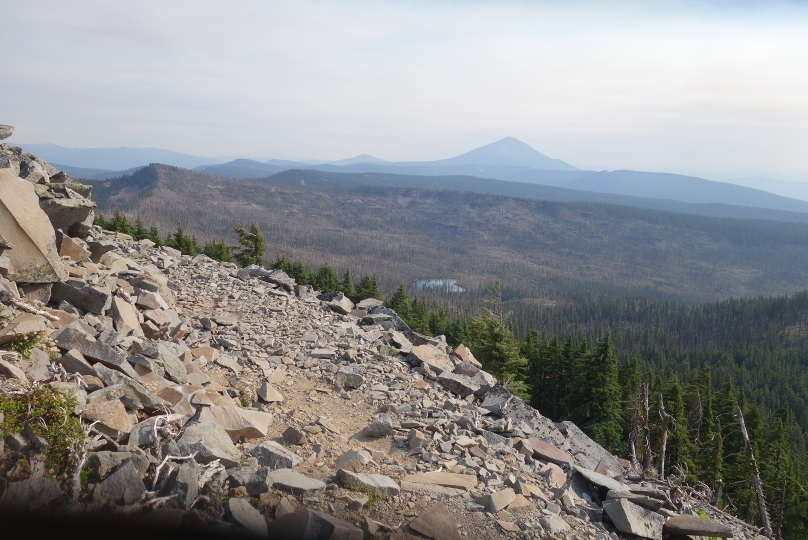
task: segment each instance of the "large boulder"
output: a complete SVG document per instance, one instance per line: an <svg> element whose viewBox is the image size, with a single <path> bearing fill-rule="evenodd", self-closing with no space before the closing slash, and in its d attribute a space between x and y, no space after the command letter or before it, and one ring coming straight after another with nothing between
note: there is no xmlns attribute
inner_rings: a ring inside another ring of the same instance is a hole
<svg viewBox="0 0 808 540"><path fill-rule="evenodd" d="M4 140L12 135L14 131L14 127L9 125L0 124L0 140Z"/></svg>
<svg viewBox="0 0 808 540"><path fill-rule="evenodd" d="M236 466L240 461L240 452L233 444L229 436L223 428L211 422L201 422L188 425L176 443L184 456L196 452L195 460L199 463L205 464L218 459L226 467Z"/></svg>
<svg viewBox="0 0 808 540"><path fill-rule="evenodd" d="M0 229L6 241L15 246L6 253L11 259L13 274L8 277L14 281L29 283L45 283L63 281L69 276L57 250L55 232L48 217L39 206L39 201L33 185L15 175L11 168L0 169Z"/></svg>
<svg viewBox="0 0 808 540"><path fill-rule="evenodd" d="M446 353L433 345L425 344L413 347L407 359L415 365L426 365L434 372L439 374L445 371L451 373L455 367Z"/></svg>

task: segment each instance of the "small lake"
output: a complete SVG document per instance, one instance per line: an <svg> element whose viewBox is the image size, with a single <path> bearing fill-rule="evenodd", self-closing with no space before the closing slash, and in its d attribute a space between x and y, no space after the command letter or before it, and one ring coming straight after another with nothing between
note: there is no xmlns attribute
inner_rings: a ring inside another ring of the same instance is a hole
<svg viewBox="0 0 808 540"><path fill-rule="evenodd" d="M457 284L457 280L453 279L437 278L425 278L416 280L416 290L434 290L439 289L449 293L460 293L465 292L465 289L458 286Z"/></svg>

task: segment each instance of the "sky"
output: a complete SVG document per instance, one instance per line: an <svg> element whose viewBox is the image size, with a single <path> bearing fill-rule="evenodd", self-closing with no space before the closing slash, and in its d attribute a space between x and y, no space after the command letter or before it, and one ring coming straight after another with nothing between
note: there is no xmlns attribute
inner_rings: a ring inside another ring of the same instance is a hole
<svg viewBox="0 0 808 540"><path fill-rule="evenodd" d="M0 0L4 23L0 43L6 62L0 80L0 122L17 127L11 143L53 143L68 147L153 147L206 156L338 159L365 153L393 161L443 159L511 135L545 154L583 168L681 172L712 177L755 172L808 177L808 4L796 2L653 1L547 2L374 1L144 0L126 3L95 0Z"/></svg>

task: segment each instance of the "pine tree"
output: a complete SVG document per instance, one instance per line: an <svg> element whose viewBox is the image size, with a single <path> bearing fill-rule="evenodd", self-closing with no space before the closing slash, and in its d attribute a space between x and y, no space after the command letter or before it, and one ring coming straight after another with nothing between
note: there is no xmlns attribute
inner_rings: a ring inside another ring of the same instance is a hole
<svg viewBox="0 0 808 540"><path fill-rule="evenodd" d="M235 258L238 264L244 267L255 265L263 266L265 250L264 240L257 222L253 221L248 232L241 223L236 229L239 238L239 242L243 248L239 253L235 254Z"/></svg>
<svg viewBox="0 0 808 540"><path fill-rule="evenodd" d="M674 466L678 466L689 474L688 481L692 482L696 479L694 475L696 471L691 455L693 451L693 447L689 437L687 416L685 407L684 392L678 378L674 375L669 380L664 393L667 412L673 417L675 425L668 440L666 457L668 462L664 470L673 471Z"/></svg>
<svg viewBox="0 0 808 540"><path fill-rule="evenodd" d="M339 290L347 297L353 301L355 301L355 297L354 284L351 277L350 268L346 268L346 270L340 283Z"/></svg>
<svg viewBox="0 0 808 540"><path fill-rule="evenodd" d="M133 235L134 239L139 241L148 237L148 231L145 227L141 218L138 215L133 231Z"/></svg>
<svg viewBox="0 0 808 540"><path fill-rule="evenodd" d="M116 209L113 216L112 220L108 224L110 230L126 234L130 236L134 236L134 232L132 227L125 215L121 211Z"/></svg>
<svg viewBox="0 0 808 540"><path fill-rule="evenodd" d="M359 301L369 298L375 298L382 301L382 295L378 285L375 273L371 276L365 274L356 290L356 296Z"/></svg>
<svg viewBox="0 0 808 540"><path fill-rule="evenodd" d="M477 359L481 362L485 370L500 379L502 383L507 383L510 390L524 399L530 400L525 383L527 376L528 361L520 354L519 344L514 336L513 331L500 316L494 316L484 307L481 316L473 318L470 327L471 341L469 346Z"/></svg>
<svg viewBox="0 0 808 540"><path fill-rule="evenodd" d="M203 253L215 260L222 262L234 262L230 249L225 243L223 239L206 244L203 249Z"/></svg>
<svg viewBox="0 0 808 540"><path fill-rule="evenodd" d="M292 263L287 274L294 279L298 284L302 285L306 285L310 284L310 277L307 269L302 261L298 260Z"/></svg>
<svg viewBox="0 0 808 540"><path fill-rule="evenodd" d="M566 402L570 410L569 419L575 423L594 440L613 453L621 453L623 448L622 439L623 428L622 423L621 391L618 378L618 365L610 335L608 331L598 343L593 354L583 361L579 369L574 391L568 394Z"/></svg>
<svg viewBox="0 0 808 540"><path fill-rule="evenodd" d="M405 286L401 284L392 296L389 297L385 302L385 306L395 311L405 322L409 320L411 315L411 303L409 295L407 294Z"/></svg>
<svg viewBox="0 0 808 540"><path fill-rule="evenodd" d="M284 255L278 254L275 261L270 265L270 269L276 269L281 270L288 275L291 270L292 266L292 262L289 258Z"/></svg>
<svg viewBox="0 0 808 540"><path fill-rule="evenodd" d="M313 280L313 284L315 288L323 292L329 293L338 291L340 286L339 277L331 266L326 261L318 270Z"/></svg>
<svg viewBox="0 0 808 540"><path fill-rule="evenodd" d="M158 229L154 226L150 227L146 238L152 241L157 246L163 245L162 243Z"/></svg>

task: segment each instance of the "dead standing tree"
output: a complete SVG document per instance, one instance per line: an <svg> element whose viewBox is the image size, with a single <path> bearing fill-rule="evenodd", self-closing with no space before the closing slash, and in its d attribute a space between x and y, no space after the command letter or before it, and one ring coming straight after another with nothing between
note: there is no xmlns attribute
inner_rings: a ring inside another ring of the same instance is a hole
<svg viewBox="0 0 808 540"><path fill-rule="evenodd" d="M772 529L766 505L759 471L753 449L748 434L743 414L736 399L734 402L740 425L741 432L753 471L753 479L758 501L759 510L761 515L761 520L763 527L763 533L767 538L772 538Z"/></svg>
<svg viewBox="0 0 808 540"><path fill-rule="evenodd" d="M676 422L673 416L666 412L665 408L663 395L659 393L659 414L662 420L662 433L661 448L659 466L659 477L661 480L665 480L665 471L666 449L669 430L668 427L672 424L673 429L676 430Z"/></svg>

